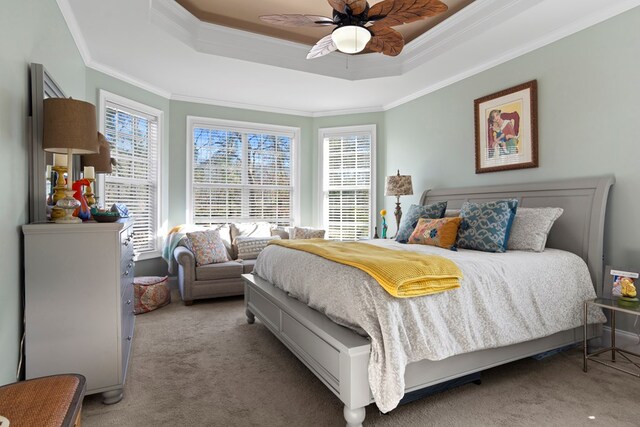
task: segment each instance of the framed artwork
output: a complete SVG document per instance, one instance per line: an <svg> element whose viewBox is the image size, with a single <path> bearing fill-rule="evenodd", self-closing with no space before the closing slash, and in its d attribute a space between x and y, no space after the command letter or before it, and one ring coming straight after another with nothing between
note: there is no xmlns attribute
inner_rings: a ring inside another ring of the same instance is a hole
<svg viewBox="0 0 640 427"><path fill-rule="evenodd" d="M538 167L537 114L537 80L529 82L476 99L474 103L475 117L475 145L476 173L482 173L517 169Z"/></svg>

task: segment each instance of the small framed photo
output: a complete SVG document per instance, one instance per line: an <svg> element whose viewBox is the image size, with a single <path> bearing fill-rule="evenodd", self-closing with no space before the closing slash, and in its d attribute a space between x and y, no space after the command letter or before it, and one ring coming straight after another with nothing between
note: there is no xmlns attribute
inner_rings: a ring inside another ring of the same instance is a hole
<svg viewBox="0 0 640 427"><path fill-rule="evenodd" d="M517 169L538 167L537 114L537 81L533 80L523 84L491 94L475 100L474 104L475 116L475 147L476 173L482 173Z"/></svg>
<svg viewBox="0 0 640 427"><path fill-rule="evenodd" d="M606 266L603 294L603 298L616 299L622 297L631 289L635 290L638 284L638 281L640 274L637 269L623 269Z"/></svg>

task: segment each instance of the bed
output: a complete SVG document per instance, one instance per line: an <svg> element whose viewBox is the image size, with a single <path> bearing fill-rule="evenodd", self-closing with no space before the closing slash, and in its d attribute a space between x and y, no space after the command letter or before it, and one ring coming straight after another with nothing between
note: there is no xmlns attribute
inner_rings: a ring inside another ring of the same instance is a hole
<svg viewBox="0 0 640 427"><path fill-rule="evenodd" d="M348 426L359 426L364 420L365 406L376 401L372 392L369 368L372 346L377 341L359 331L342 326L256 274L245 275L245 302L247 321L252 324L257 316L344 404L344 415ZM611 176L550 182L424 191L421 200L422 205L447 200L449 209L459 209L466 200L478 202L517 197L520 207L559 207L564 209L563 215L558 219L550 232L547 247L571 252L566 256L583 259L588 268L587 277L595 287L595 293L601 296L603 271L603 233L608 192L615 179ZM472 374L494 366L566 346L582 340L582 328L577 324L572 327L545 336L508 345L490 347L447 357L446 352L435 358L440 360L409 360L403 372L403 393L409 393ZM597 336L600 329L597 324L589 325L589 337ZM553 249L546 255L554 258Z"/></svg>

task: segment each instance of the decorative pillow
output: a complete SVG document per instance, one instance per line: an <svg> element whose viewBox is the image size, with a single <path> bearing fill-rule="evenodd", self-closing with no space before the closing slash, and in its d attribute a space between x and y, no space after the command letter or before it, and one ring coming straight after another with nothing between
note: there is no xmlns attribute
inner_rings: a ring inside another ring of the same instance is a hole
<svg viewBox="0 0 640 427"><path fill-rule="evenodd" d="M246 237L271 237L271 225L267 222L253 222L251 223L232 223L230 226L230 235L232 244L231 247L231 259L237 259L237 250L236 239L241 236Z"/></svg>
<svg viewBox="0 0 640 427"><path fill-rule="evenodd" d="M407 243L420 218L438 219L443 217L448 203L446 202L439 202L424 206L412 204L407 213L403 214L400 223L396 238L396 241L400 243Z"/></svg>
<svg viewBox="0 0 640 427"><path fill-rule="evenodd" d="M458 217L445 218L439 219L433 219L423 218L419 219L418 224L409 238L408 244L419 244L437 246L446 249L450 249L455 245L458 228L462 219Z"/></svg>
<svg viewBox="0 0 640 427"><path fill-rule="evenodd" d="M221 238L218 230L205 230L187 233L187 238L189 239L190 247L194 255L196 262L196 266L199 266L229 261L227 250Z"/></svg>
<svg viewBox="0 0 640 427"><path fill-rule="evenodd" d="M444 216L445 218L450 217L458 217L460 213L460 209L447 209L445 212Z"/></svg>
<svg viewBox="0 0 640 427"><path fill-rule="evenodd" d="M244 259L242 260L252 259L256 259L261 251L267 246L270 241L274 240L278 240L282 239L278 236L266 237L245 237L241 236L236 239L236 243L238 250L238 259Z"/></svg>
<svg viewBox="0 0 640 427"><path fill-rule="evenodd" d="M517 209L518 201L514 200L502 200L480 203L465 202L462 207L460 214L462 220L458 232L456 246L460 248L473 249L488 252L505 252L507 248L507 244L513 220Z"/></svg>
<svg viewBox="0 0 640 427"><path fill-rule="evenodd" d="M563 208L519 208L513 222L508 243L508 250L518 250L542 252L545 248L548 235L555 221L563 214Z"/></svg>
<svg viewBox="0 0 640 427"><path fill-rule="evenodd" d="M290 234L290 239L305 239L320 238L320 239L324 238L325 230L321 229L304 228L296 227L292 227Z"/></svg>

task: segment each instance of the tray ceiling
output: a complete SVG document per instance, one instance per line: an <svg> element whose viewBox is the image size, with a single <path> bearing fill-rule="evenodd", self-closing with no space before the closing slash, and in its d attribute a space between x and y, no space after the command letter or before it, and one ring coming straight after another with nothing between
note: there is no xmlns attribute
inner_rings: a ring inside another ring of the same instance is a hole
<svg viewBox="0 0 640 427"><path fill-rule="evenodd" d="M459 81L563 38L640 5L640 0L475 0L408 44L400 55L393 58L378 54L350 55L334 52L319 59L305 60L308 45L200 21L174 0L56 0L87 66L170 99L306 116L319 116L386 110ZM277 0L228 0L227 6L241 2L258 5ZM505 81L505 85L521 83L517 78ZM321 8L327 0L316 0ZM287 12L268 8L270 13ZM285 4L301 2L278 0ZM219 0L209 0L213 5Z"/></svg>
<svg viewBox="0 0 640 427"><path fill-rule="evenodd" d="M236 29L304 44L313 45L321 38L329 33L334 27L291 27L285 28L272 26L260 21L259 16L273 14L301 14L327 16L331 18L332 8L325 0L232 0L174 0L201 21ZM473 2L475 0L442 0L449 8L446 13L409 24L393 27L404 36L406 44L410 42ZM370 6L383 0L369 0Z"/></svg>

